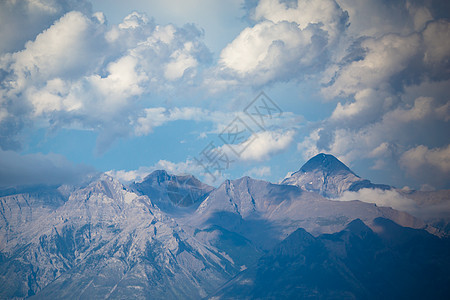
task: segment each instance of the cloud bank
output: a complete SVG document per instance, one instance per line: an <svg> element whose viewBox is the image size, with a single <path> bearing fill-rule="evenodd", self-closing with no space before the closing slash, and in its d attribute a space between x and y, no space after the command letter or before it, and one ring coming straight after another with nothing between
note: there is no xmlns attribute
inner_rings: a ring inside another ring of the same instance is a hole
<svg viewBox="0 0 450 300"><path fill-rule="evenodd" d="M210 53L201 40L204 33L193 25L186 25L180 28L173 25L162 26L155 23L144 14L134 12L124 18L121 24L109 26L105 23L105 16L100 12L89 15L82 11L74 10L64 14L36 36L25 43L23 48L17 51L5 52L0 55L1 84L0 89L0 133L3 137L0 143L0 147L5 150L16 150L21 148L19 134L24 127L44 125L55 129L74 126L98 131L100 134L97 146L99 153L103 153L117 137L131 136L142 107L151 104L142 100L143 95L169 90L176 86L183 86L196 78L198 65L208 63L210 59ZM7 8L13 13L20 4L9 3ZM57 4L48 2L49 8Z"/></svg>
<svg viewBox="0 0 450 300"><path fill-rule="evenodd" d="M80 164L76 165L69 161L63 156L56 154L33 154L21 155L12 151L0 151L0 189L18 186L33 185L50 185L73 184L78 184L84 182L88 177L97 173L92 167Z"/></svg>
<svg viewBox="0 0 450 300"><path fill-rule="evenodd" d="M249 25L222 49L215 60L204 41L204 30L192 24L181 26L157 24L150 16L136 12L129 14L118 24L110 24L103 12L94 12L88 1L27 0L23 1L3 1L0 5L0 37L3 42L0 48L0 149L19 151L23 145L23 130L43 128L50 130L78 128L96 131L98 136L96 153L102 154L118 139L151 134L154 128L176 120L206 121L215 124L217 132L230 121L229 114L208 109L212 102L230 98L227 109L237 103L240 93L268 88L284 83L307 85L318 94L318 98L334 107L333 113L321 120L309 123L296 147L306 159L319 152L330 152L348 163L364 162L372 167L419 184L427 184L436 188L449 187L450 171L448 167L450 138L448 132L450 117L450 5L447 1L403 0L388 1L364 0L265 0L244 2ZM290 125L282 130L278 127L261 134L262 138L251 146L241 159L248 161L262 161L287 148L294 140ZM169 109L154 100L172 93L211 100L206 103L190 101Z"/></svg>

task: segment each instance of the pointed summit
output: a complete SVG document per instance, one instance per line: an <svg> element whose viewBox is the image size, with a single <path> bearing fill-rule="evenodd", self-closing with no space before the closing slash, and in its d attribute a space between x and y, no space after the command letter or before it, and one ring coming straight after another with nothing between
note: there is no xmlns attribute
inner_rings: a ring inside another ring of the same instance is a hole
<svg viewBox="0 0 450 300"><path fill-rule="evenodd" d="M333 174L341 172L350 173L356 176L358 176L353 172L342 162L332 155L328 154L320 153L309 160L300 168L299 172L304 172L302 173L311 172L316 170L320 170L324 172L329 174Z"/></svg>
<svg viewBox="0 0 450 300"><path fill-rule="evenodd" d="M369 234L373 234L373 231L359 218L352 221L346 226L346 230L360 237L363 237L368 235Z"/></svg>
<svg viewBox="0 0 450 300"><path fill-rule="evenodd" d="M328 154L320 153L309 160L296 172L282 181L282 184L293 185L297 186L305 190L316 192L325 197L332 198L338 198L344 191L357 191L363 188L380 189L384 190L392 188L390 186L371 183L369 180L362 179L351 170L342 162L332 155Z"/></svg>
<svg viewBox="0 0 450 300"><path fill-rule="evenodd" d="M147 175L143 181L144 182L154 182L161 183L170 180L171 176L164 170L156 170L154 171L148 175Z"/></svg>

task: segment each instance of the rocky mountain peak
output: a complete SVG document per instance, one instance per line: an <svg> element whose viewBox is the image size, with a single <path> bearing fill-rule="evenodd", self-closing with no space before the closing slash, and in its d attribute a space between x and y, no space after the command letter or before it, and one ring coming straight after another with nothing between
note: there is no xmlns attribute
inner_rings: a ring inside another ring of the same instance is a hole
<svg viewBox="0 0 450 300"><path fill-rule="evenodd" d="M131 188L141 194L146 195L159 206L164 209L164 207L178 206L185 207L190 206L204 199L204 196L214 189L210 186L202 182L192 175L173 175L164 170L157 170L149 174L141 183L135 183Z"/></svg>
<svg viewBox="0 0 450 300"><path fill-rule="evenodd" d="M156 170L154 171L148 175L147 175L143 181L144 182L154 182L161 183L167 181L171 179L171 176L164 170Z"/></svg>
<svg viewBox="0 0 450 300"><path fill-rule="evenodd" d="M316 192L325 197L332 198L338 198L346 191L357 191L363 188L378 189L386 190L391 188L389 185L373 184L369 180L363 179L354 173L354 172L338 159L332 155L321 153L308 160L300 169L300 170L285 178L282 182L282 184L294 185L308 191Z"/></svg>
<svg viewBox="0 0 450 300"><path fill-rule="evenodd" d="M346 230L347 230L359 236L363 236L365 234L372 233L372 230L359 218L352 221L346 226Z"/></svg>
<svg viewBox="0 0 450 300"><path fill-rule="evenodd" d="M298 172L302 172L307 173L305 172L322 171L328 174L335 174L340 172L344 172L354 174L352 175L358 176L352 171L343 163L334 156L329 154L320 153L307 161L300 169Z"/></svg>

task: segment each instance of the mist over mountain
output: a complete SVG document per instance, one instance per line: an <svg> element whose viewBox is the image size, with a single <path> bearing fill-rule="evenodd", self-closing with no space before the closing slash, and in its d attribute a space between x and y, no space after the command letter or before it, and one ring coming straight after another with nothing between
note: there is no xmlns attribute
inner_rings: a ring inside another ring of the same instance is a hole
<svg viewBox="0 0 450 300"><path fill-rule="evenodd" d="M88 299L118 299L129 298L152 299L223 299L348 298L359 299L400 298L421 299L428 297L444 299L450 297L450 245L447 228L393 208L357 200L339 201L331 199L348 192L357 192L366 189L376 191L392 191L393 187L362 179L331 154L318 154L280 184L245 177L225 181L216 189L190 175L174 175L162 170L154 171L142 181L127 186L107 175L94 176L88 183L77 186L30 187L3 191L0 198L0 299L48 299L65 298ZM425 206L449 202L448 193L402 192L416 203ZM444 215L438 220L445 221Z"/></svg>

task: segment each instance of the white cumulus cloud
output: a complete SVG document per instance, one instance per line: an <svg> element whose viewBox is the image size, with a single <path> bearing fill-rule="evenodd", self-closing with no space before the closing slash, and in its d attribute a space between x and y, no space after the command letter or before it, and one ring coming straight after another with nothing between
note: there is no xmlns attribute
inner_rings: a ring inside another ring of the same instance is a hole
<svg viewBox="0 0 450 300"><path fill-rule="evenodd" d="M97 152L102 153L119 137L127 137L134 134L134 125L141 115L142 107L152 107L151 102L139 98L145 94L169 91L175 87L188 86L196 75L196 68L202 63L209 62L210 52L202 41L203 33L193 25L178 27L171 25L162 26L156 24L144 14L135 12L130 14L118 25L108 25L102 12L92 14L89 9L70 11L71 5L75 9L80 7L74 4L64 4L69 10L63 15L58 1L34 1L40 11L45 11L45 18L55 18L25 43L24 48L7 52L0 53L0 68L2 84L0 88L0 132L5 138L0 141L0 146L4 149L20 149L19 136L24 127L33 127L51 123L52 129L75 126L98 132ZM26 9L24 5L12 8L13 4L9 4L13 13ZM0 28L5 28L5 24L0 24ZM29 1L27 7L33 4Z"/></svg>
<svg viewBox="0 0 450 300"><path fill-rule="evenodd" d="M250 137L247 141L242 143L245 144L251 141L248 146L240 155L239 159L246 161L260 161L269 159L269 157L282 151L287 149L292 143L294 138L295 132L294 130L290 130L286 131L264 131ZM228 149L226 145L221 148L224 149Z"/></svg>
<svg viewBox="0 0 450 300"><path fill-rule="evenodd" d="M311 1L299 0L295 8L291 7L277 0L264 0L259 2L254 11L253 18L258 22L254 26L245 28L235 39L222 50L217 68L213 71L214 79L206 81L210 88L219 90L229 85L241 84L259 86L272 82L294 79L299 79L308 74L312 74L321 70L329 63L331 47L336 44L341 32L345 29L347 18L346 14L335 1L329 0ZM240 83L236 82L236 78L241 79Z"/></svg>
<svg viewBox="0 0 450 300"><path fill-rule="evenodd" d="M433 148L431 149L424 145L420 145L403 152L400 158L400 165L407 170L410 175L425 181L426 182L429 176L439 176L443 182L450 174L450 145L440 148Z"/></svg>

